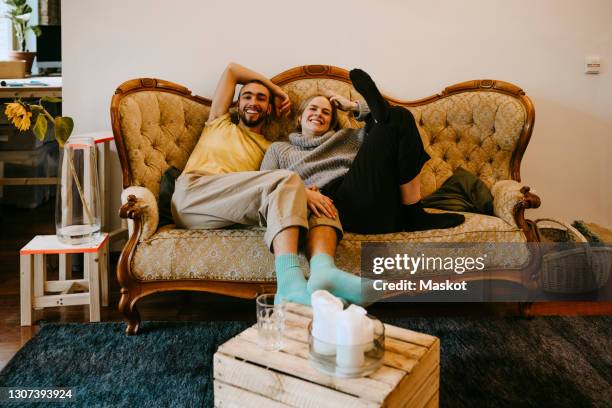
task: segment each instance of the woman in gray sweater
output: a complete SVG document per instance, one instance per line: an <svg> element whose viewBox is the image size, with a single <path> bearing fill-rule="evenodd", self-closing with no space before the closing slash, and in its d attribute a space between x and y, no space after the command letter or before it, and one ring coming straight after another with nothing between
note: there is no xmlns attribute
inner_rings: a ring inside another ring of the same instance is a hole
<svg viewBox="0 0 612 408"><path fill-rule="evenodd" d="M464 216L459 214L432 214L424 211L421 202L419 173L429 156L425 151L412 114L406 109L389 105L367 73L356 68L349 73L354 87L366 99L367 107L337 95L330 97L320 95L308 99L299 109L297 130L289 135L289 142L274 142L267 151L260 170L287 169L300 175L308 189L307 198L309 209L317 215L323 214L332 218L339 216L345 230L365 234L373 234L455 227L464 221ZM326 289L340 297L362 304L365 299L358 278L335 267L333 259L336 244L323 251L314 251L311 261L311 277L308 282L308 290ZM355 113L357 119L366 121L363 129L337 129L337 108ZM325 225L315 228L321 234Z"/></svg>
<svg viewBox="0 0 612 408"><path fill-rule="evenodd" d="M464 219L460 214L433 214L423 211L421 201L419 172L429 157L425 151L417 128L411 113L402 107L391 107L378 91L373 81L365 72L355 69L349 73L354 86L365 98L368 106L364 106L337 95L328 98L321 95L308 99L299 110L297 131L290 134L288 142L276 142L269 147L261 166L261 170L286 169L296 172L309 188L308 199L309 208L315 213L322 212L329 217L334 214L331 201L339 212L344 229L355 233L374 234L453 227L462 223ZM365 127L361 129L338 129L336 108L355 113L358 120L366 121Z"/></svg>

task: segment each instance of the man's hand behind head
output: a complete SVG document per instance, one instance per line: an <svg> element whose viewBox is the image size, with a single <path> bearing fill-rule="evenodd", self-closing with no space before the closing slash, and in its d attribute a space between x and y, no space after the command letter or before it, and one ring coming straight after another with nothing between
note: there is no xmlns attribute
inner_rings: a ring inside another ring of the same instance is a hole
<svg viewBox="0 0 612 408"><path fill-rule="evenodd" d="M291 102L288 95L284 91L281 95L280 93L274 95L275 100L276 114L278 118L284 117L288 117L291 111Z"/></svg>

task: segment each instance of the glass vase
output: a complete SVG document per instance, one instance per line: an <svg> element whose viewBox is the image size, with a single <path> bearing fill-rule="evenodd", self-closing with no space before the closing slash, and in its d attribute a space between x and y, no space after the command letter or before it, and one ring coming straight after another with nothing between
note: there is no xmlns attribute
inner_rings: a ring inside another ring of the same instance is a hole
<svg viewBox="0 0 612 408"><path fill-rule="evenodd" d="M101 215L97 165L97 151L94 139L89 137L75 137L69 139L64 145L60 161L61 165L58 177L56 200L56 235L61 242L74 245L90 242L98 238L100 233Z"/></svg>

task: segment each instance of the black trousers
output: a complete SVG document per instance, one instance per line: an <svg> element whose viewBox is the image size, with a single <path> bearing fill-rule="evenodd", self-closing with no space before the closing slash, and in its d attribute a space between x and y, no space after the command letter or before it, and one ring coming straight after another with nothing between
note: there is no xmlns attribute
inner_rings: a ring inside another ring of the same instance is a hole
<svg viewBox="0 0 612 408"><path fill-rule="evenodd" d="M402 208L399 186L408 182L418 175L430 156L426 153L412 114L406 109L399 107L391 107L388 121L384 123L375 123L371 117L366 120L366 136L347 174L329 183L322 188L322 193L332 198L337 209L344 229L351 232L367 234L376 234L403 231L401 214Z"/></svg>

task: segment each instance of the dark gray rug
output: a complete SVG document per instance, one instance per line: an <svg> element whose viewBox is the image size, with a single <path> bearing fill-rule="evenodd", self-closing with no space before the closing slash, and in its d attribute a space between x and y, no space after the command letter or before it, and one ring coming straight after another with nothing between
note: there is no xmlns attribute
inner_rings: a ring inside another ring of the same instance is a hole
<svg viewBox="0 0 612 408"><path fill-rule="evenodd" d="M438 336L441 340L441 407L609 407L612 400L612 317L577 317L524 319L520 318L478 318L414 318L390 319L389 323ZM212 358L217 346L247 327L250 322L145 322L138 336L128 337L123 334L124 325L119 323L45 325L38 334L26 344L0 374L0 387L22 386L37 387L74 387L77 391L77 402L66 406L93 407L138 407L142 406L177 407L212 407ZM42 407L41 402L31 406ZM56 407L64 404L47 404Z"/></svg>

